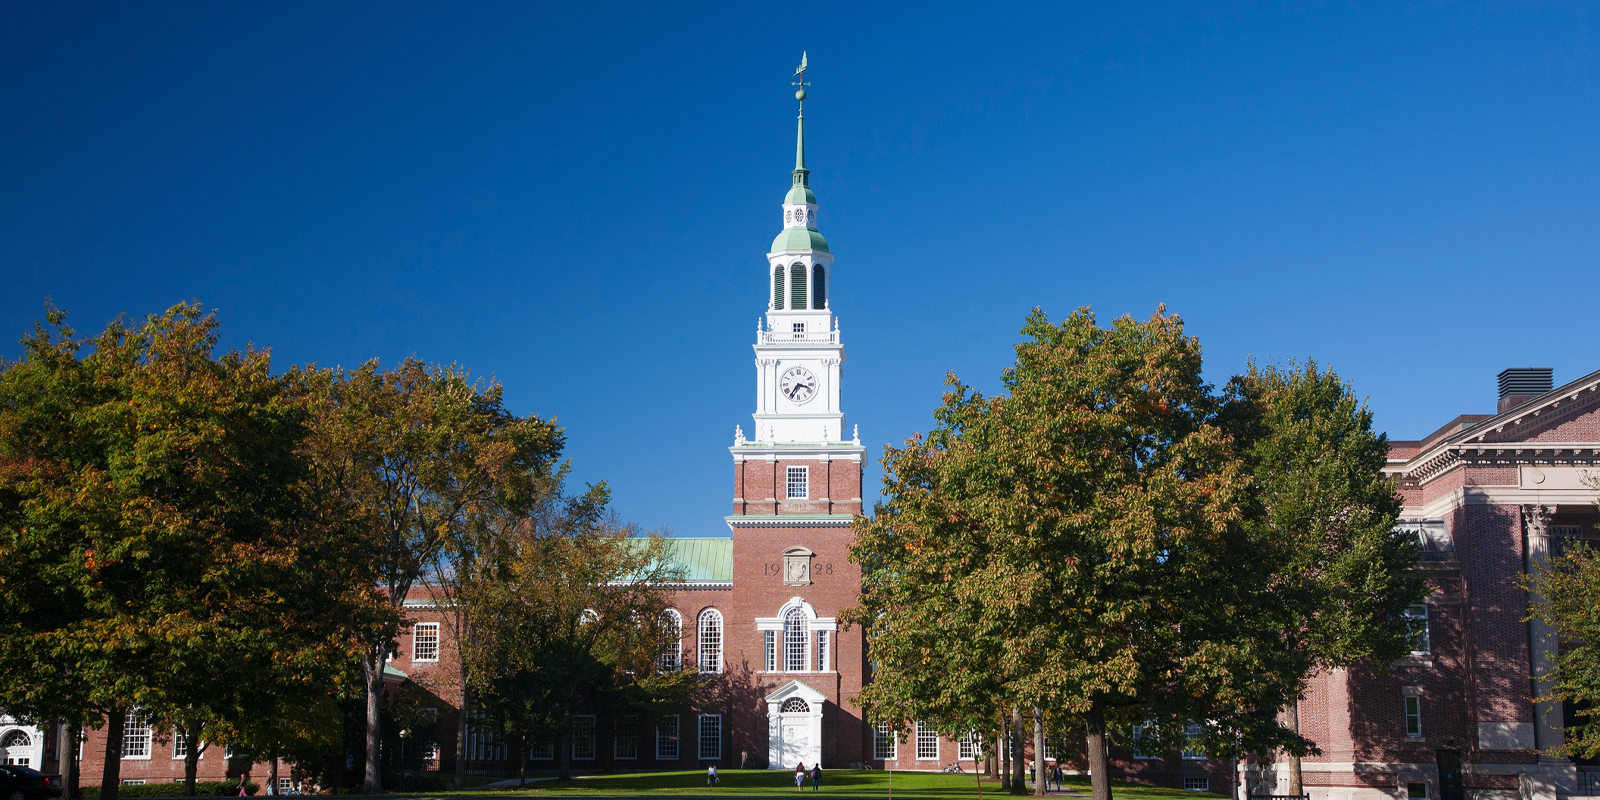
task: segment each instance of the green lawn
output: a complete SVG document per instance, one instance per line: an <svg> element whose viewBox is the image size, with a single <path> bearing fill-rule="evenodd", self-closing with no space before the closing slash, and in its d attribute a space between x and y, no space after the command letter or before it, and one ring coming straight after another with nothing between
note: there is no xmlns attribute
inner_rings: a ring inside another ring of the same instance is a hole
<svg viewBox="0 0 1600 800"><path fill-rule="evenodd" d="M654 772L581 777L565 784L550 780L530 782L527 789L512 788L495 790L496 794L569 795L577 796L610 795L708 796L713 795L751 796L801 795L794 787L792 771L728 770L720 772L721 785L714 789L707 787L703 771ZM916 798L978 798L978 783L972 774L838 770L825 771L821 790L813 792L807 780L804 795L888 798L892 795ZM1112 795L1120 800L1215 800L1219 795L1114 782ZM1001 799L998 781L984 780L982 791L985 798ZM1088 794L1088 779L1068 778L1066 787Z"/></svg>

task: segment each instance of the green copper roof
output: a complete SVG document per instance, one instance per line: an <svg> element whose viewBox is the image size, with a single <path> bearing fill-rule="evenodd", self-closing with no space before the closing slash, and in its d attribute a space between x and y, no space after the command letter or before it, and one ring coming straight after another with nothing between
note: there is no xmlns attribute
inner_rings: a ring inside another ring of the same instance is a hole
<svg viewBox="0 0 1600 800"><path fill-rule="evenodd" d="M826 253L830 252L826 240L818 231L807 228L786 228L776 237L769 252L776 252L790 250L813 250Z"/></svg>
<svg viewBox="0 0 1600 800"><path fill-rule="evenodd" d="M795 169L797 172L806 170L805 160L804 145L803 112L799 114L797 121L797 145Z"/></svg>
<svg viewBox="0 0 1600 800"><path fill-rule="evenodd" d="M691 582L718 581L732 581L732 539L728 537L709 538L667 538L667 551L672 559L684 568L686 575L685 580Z"/></svg>
<svg viewBox="0 0 1600 800"><path fill-rule="evenodd" d="M816 203L815 195L809 187L805 185L795 184L789 191L784 200L784 204L794 204L805 203L815 205Z"/></svg>

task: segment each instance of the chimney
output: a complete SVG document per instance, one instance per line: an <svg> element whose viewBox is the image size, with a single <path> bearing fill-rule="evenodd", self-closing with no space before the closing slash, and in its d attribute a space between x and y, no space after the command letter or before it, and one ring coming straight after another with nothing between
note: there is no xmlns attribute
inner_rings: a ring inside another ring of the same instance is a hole
<svg viewBox="0 0 1600 800"><path fill-rule="evenodd" d="M1497 413L1503 413L1553 389L1552 368L1508 368L1498 374L1499 397Z"/></svg>

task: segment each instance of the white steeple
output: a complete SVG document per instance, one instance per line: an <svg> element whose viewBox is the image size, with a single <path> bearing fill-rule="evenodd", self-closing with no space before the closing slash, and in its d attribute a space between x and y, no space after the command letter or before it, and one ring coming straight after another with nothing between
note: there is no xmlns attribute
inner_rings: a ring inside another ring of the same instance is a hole
<svg viewBox="0 0 1600 800"><path fill-rule="evenodd" d="M817 202L808 184L809 173L805 166L803 101L807 95L802 87L795 96L803 104L797 122L797 147L791 187L782 204L783 226L767 256L768 310L754 347L757 372L757 406L752 444L815 444L844 443L845 424L839 398L844 352L837 321L828 305L833 257L823 236L817 230Z"/></svg>

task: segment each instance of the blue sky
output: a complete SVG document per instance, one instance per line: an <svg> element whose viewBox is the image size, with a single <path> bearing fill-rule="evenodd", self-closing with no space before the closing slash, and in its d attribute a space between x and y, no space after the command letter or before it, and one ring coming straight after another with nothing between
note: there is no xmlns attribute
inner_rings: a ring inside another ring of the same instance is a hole
<svg viewBox="0 0 1600 800"><path fill-rule="evenodd" d="M946 371L993 390L1028 309L1146 315L1164 301L1204 343L1209 378L1220 383L1253 358L1315 357L1354 383L1393 438L1418 438L1458 413L1493 411L1495 373L1507 366L1551 366L1559 383L1600 368L1594 333L1600 254L1600 114L1592 52L1593 4L948 4L73 4L16 2L0 7L0 352L9 356L50 297L83 331L192 298L220 312L228 343L270 345L278 363L355 364L368 359L454 361L502 382L515 411L560 418L578 481L610 480L624 516L683 535L724 535L732 485L728 444L754 408L752 343L765 287L763 253L777 231L792 158L794 105L788 80L802 50L809 51L808 159L835 261L833 296L848 350L843 403L872 452L929 426Z"/></svg>

